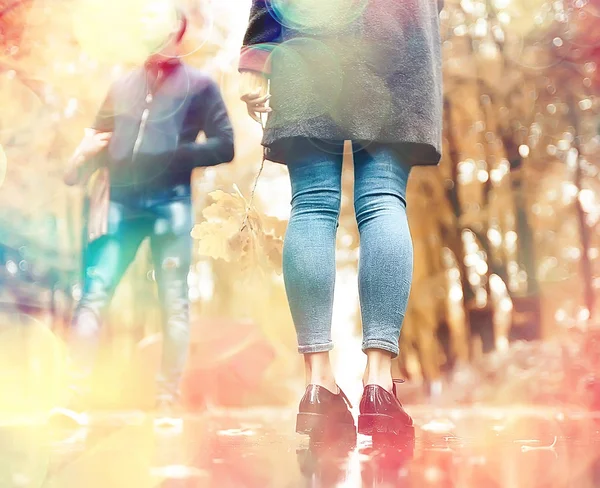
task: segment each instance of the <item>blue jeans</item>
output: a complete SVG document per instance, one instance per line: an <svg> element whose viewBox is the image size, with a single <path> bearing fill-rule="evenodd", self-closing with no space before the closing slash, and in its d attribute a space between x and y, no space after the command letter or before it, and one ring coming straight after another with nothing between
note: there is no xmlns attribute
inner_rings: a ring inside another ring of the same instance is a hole
<svg viewBox="0 0 600 488"><path fill-rule="evenodd" d="M285 239L283 255L283 268L285 285L291 312L296 329L300 353L324 352L332 349L331 328L336 270L335 258L336 238L341 199L342 143L333 144L304 139L293 143L288 153L288 165L292 190L292 211ZM360 255L358 272L359 292L363 330L363 350L382 349L397 357L400 331L405 314L412 280L413 251L406 211L406 190L410 167L403 163L389 146L378 144L371 144L364 147L354 144L354 170L355 174L354 203L360 238Z"/></svg>
<svg viewBox="0 0 600 488"><path fill-rule="evenodd" d="M85 382L93 369L99 337L100 328L116 288L129 266L133 261L142 242L149 237L163 325L163 349L161 369L157 379L159 397L177 398L179 394L179 384L187 358L189 343L189 306L187 278L191 262L192 240L190 233L192 222L192 211L190 198L167 200L163 198L132 198L126 202L110 201L108 234L91 242L85 252L84 265L85 271L82 297L75 311L69 338L71 352L77 371L73 372Z"/></svg>

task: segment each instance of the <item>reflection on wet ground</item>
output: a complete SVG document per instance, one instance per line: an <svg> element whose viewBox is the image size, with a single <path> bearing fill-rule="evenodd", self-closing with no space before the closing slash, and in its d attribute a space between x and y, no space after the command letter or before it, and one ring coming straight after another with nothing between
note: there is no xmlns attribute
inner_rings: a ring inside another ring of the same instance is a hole
<svg viewBox="0 0 600 488"><path fill-rule="evenodd" d="M494 410L489 408L438 410L432 407L413 407L410 411L415 417L416 439L403 439L395 442L359 436L356 442L309 443L308 439L294 434L295 411L288 410L221 411L187 417L182 431L156 431L150 419L140 415L95 415L93 426L85 430L53 431L43 425L13 425L0 428L0 487L70 488L223 487L407 487L590 488L600 486L600 414L519 408Z"/></svg>

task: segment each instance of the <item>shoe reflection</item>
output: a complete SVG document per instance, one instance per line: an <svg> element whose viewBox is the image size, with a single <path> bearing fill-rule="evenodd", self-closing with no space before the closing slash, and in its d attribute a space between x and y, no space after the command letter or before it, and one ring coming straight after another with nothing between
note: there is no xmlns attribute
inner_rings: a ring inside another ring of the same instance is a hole
<svg viewBox="0 0 600 488"><path fill-rule="evenodd" d="M372 439L372 444L358 450L361 454L361 478L363 487L399 487L403 485L403 480L408 480L408 475L407 464L414 458L415 441L414 430L411 431L402 436L374 436Z"/></svg>
<svg viewBox="0 0 600 488"><path fill-rule="evenodd" d="M356 437L344 440L343 438L338 440L318 441L311 440L307 448L297 449L297 458L301 474L307 482L307 486L323 487L336 486L341 483L347 478L349 459L356 447Z"/></svg>
<svg viewBox="0 0 600 488"><path fill-rule="evenodd" d="M357 460L363 487L395 487L402 486L402 480L408 476L407 464L414 456L415 441L414 430L403 436L376 436L357 445L355 440L343 442L339 439L322 442L311 441L308 448L297 449L297 458L300 470L305 481L305 486L324 487L322 488L341 486L351 475L352 468L356 466L353 461Z"/></svg>

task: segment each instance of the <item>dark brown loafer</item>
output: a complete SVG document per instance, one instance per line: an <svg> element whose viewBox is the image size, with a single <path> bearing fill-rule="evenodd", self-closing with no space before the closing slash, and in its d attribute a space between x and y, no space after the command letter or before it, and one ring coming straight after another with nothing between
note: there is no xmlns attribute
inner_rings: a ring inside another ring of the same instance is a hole
<svg viewBox="0 0 600 488"><path fill-rule="evenodd" d="M332 435L339 434L347 434L356 435L356 430L353 416L350 411L351 405L346 395L339 388L339 393L335 394L325 388L318 385L308 385L299 406L299 412L297 416L296 432L316 437L331 433Z"/></svg>
<svg viewBox="0 0 600 488"><path fill-rule="evenodd" d="M396 395L396 384L403 383L403 380L394 380L392 394L381 386L375 385L367 385L364 390L360 405L360 414L358 420L358 433L371 436L376 434L405 435L410 435L414 436L414 430L412 418L406 413Z"/></svg>

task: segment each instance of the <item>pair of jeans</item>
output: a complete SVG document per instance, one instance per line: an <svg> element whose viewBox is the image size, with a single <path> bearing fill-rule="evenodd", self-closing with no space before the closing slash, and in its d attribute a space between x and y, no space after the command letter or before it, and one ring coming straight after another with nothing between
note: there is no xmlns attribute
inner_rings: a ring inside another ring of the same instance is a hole
<svg viewBox="0 0 600 488"><path fill-rule="evenodd" d="M149 238L163 326L163 350L161 367L157 380L159 397L177 398L179 394L179 384L187 358L190 334L189 323L188 273L191 262L192 239L190 233L192 222L191 200L187 198L167 202L163 199L133 198L126 202L110 201L109 222L109 233L89 243L84 256L84 274L82 297L75 311L69 336L70 350L74 363L75 373L82 381L88 378L93 368L98 345L100 328L116 288L128 268L133 261L144 239Z"/></svg>
<svg viewBox="0 0 600 488"><path fill-rule="evenodd" d="M331 330L336 270L335 256L337 232L341 201L343 142L334 143L301 138L289 147L287 161L292 191L292 210L284 242L283 261L284 280L290 308L297 334L299 352L305 354L332 350ZM413 249L406 211L406 190L410 167L402 161L390 146L375 143L361 145L353 143L354 172L355 176L354 203L360 238L360 250L358 280L363 332L362 350L379 349L390 352L394 358L398 355L400 330L405 314L411 286L413 266Z"/></svg>

